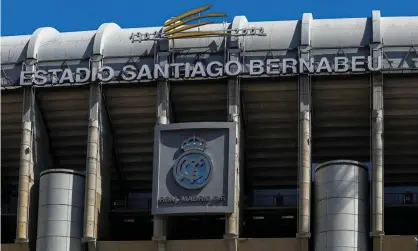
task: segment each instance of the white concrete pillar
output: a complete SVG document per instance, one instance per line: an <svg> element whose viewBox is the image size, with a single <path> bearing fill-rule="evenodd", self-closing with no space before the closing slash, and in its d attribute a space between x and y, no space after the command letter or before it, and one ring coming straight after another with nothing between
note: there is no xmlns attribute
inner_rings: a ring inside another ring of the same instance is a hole
<svg viewBox="0 0 418 251"><path fill-rule="evenodd" d="M298 216L297 237L299 241L299 245L298 250L303 251L309 251L309 239L311 235L310 229L311 215L311 207L310 203L311 193L311 172L312 174L311 147L312 143L311 138L311 76L305 72L300 72L298 77L299 105L299 117L298 158ZM301 33L301 43L299 49L299 57L309 62L310 58L310 46L311 42L310 35L311 35L310 30L313 17L311 13L304 13L302 18Z"/></svg>
<svg viewBox="0 0 418 251"><path fill-rule="evenodd" d="M35 96L33 87L25 87L23 94L23 109L21 135L20 156L19 174L18 195L17 218L16 243L29 243L29 218L31 201L30 200L33 186L35 181L34 148L34 120L35 100Z"/></svg>
<svg viewBox="0 0 418 251"><path fill-rule="evenodd" d="M96 246L96 241L100 238L107 238L109 234L109 225L108 216L110 208L110 198L111 188L110 190L111 169L114 162L113 145L113 137L110 122L103 99L102 87L100 83L90 83L89 106L89 111L88 134L86 172L84 220L84 232L83 241L88 243L89 250L95 250Z"/></svg>
<svg viewBox="0 0 418 251"><path fill-rule="evenodd" d="M309 239L311 235L310 229L311 215L311 207L310 203L311 193L311 169L312 167L311 154L311 84L310 77L306 75L299 75L299 134L298 145L299 143L298 157L299 161L298 166L298 186L299 190L298 199L298 229L297 236L299 240L300 251L307 251L309 248Z"/></svg>
<svg viewBox="0 0 418 251"><path fill-rule="evenodd" d="M98 218L101 202L101 171L100 164L101 160L100 153L100 107L101 94L100 85L97 83L90 83L89 110L88 134L87 151L86 174L85 196L84 213L84 222L83 241L89 243L93 248L97 239Z"/></svg>
<svg viewBox="0 0 418 251"><path fill-rule="evenodd" d="M242 175L240 165L240 152L241 140L240 133L241 135L240 124L241 126L240 117L240 78L232 78L227 80L227 97L228 107L227 105L228 113L228 121L236 123L236 148L235 173L235 190L234 213L226 215L226 222L225 233L224 237L228 243L228 251L236 251L238 248L238 240L240 228L240 216L241 212L240 207L241 202L240 199L241 192L240 188L241 180ZM229 49L229 55L230 60L239 60L239 49Z"/></svg>
<svg viewBox="0 0 418 251"><path fill-rule="evenodd" d="M162 80L162 81L157 82L157 119L156 124L170 124L170 101L169 97L170 89L170 83L166 81ZM153 235L152 239L156 242L158 247L158 251L164 251L168 248L166 247L167 225L167 217L158 215L155 215L153 221ZM168 63L168 58L169 54L165 52L159 53L158 62L162 65Z"/></svg>
<svg viewBox="0 0 418 251"><path fill-rule="evenodd" d="M371 203L371 234L373 246L373 251L383 251L384 222L384 217L383 213L384 209L384 165L384 144L383 140L384 122L383 76L381 71L371 73L372 97L372 152L372 170ZM373 30L372 43L370 46L370 54L372 58L372 63L373 67L376 67L378 63L378 57L382 57L382 48L381 44L382 40L380 16L380 11L372 11L372 24Z"/></svg>

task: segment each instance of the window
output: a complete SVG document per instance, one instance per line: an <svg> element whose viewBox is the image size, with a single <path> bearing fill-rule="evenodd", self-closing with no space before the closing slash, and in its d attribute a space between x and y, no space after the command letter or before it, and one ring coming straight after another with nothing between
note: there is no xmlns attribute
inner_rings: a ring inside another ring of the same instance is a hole
<svg viewBox="0 0 418 251"><path fill-rule="evenodd" d="M266 207L273 206L271 207L290 206L297 206L297 189L266 189L264 190L255 190L253 194L253 207Z"/></svg>
<svg viewBox="0 0 418 251"><path fill-rule="evenodd" d="M418 205L418 187L411 187L404 186L400 187L385 187L384 190L384 201L385 205L411 205L415 204Z"/></svg>

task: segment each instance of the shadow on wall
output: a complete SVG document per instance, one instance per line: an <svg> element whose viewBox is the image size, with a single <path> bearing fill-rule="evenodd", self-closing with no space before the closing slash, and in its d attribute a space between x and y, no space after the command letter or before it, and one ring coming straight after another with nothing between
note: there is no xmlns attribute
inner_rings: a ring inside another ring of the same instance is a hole
<svg viewBox="0 0 418 251"><path fill-rule="evenodd" d="M12 231L7 231L1 231L1 239L2 244L13 243L16 237L16 231L13 231L14 230L16 229L17 223L17 218L16 213L12 213L8 214L3 212L1 212L1 229L12 229ZM17 208L17 205L15 205L15 208ZM2 204L2 209L4 208Z"/></svg>

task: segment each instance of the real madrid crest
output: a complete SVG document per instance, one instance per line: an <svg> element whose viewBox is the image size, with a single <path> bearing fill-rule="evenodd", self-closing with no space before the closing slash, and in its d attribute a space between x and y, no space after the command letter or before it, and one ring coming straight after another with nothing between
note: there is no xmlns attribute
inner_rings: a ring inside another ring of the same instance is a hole
<svg viewBox="0 0 418 251"><path fill-rule="evenodd" d="M175 164L173 170L174 177L178 184L183 187L187 189L198 189L203 187L207 185L210 180L212 173L212 163L210 157L204 152L206 148L206 143L203 139L193 136L188 138L182 143L181 148L184 152L180 155Z"/></svg>

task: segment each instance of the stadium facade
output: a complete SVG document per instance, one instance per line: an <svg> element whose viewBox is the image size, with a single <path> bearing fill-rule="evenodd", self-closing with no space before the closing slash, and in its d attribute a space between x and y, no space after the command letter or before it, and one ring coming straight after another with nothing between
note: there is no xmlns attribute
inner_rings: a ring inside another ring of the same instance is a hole
<svg viewBox="0 0 418 251"><path fill-rule="evenodd" d="M132 250L161 251L202 250L365 251L413 251L417 250L418 215L418 17L383 17L375 10L369 18L316 19L309 13L303 14L302 20L286 21L251 22L244 16L236 16L232 22L185 24L210 7L206 6L171 19L162 27L123 29L114 23L102 24L97 31L59 32L53 28L39 28L32 35L1 37L1 170L2 250L60 251L69 250L127 251ZM205 17L222 17L218 12Z"/></svg>

